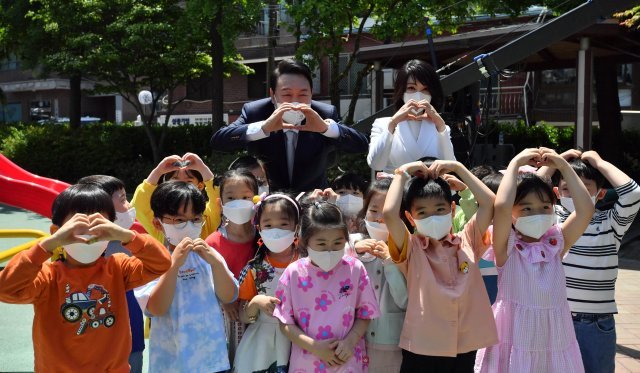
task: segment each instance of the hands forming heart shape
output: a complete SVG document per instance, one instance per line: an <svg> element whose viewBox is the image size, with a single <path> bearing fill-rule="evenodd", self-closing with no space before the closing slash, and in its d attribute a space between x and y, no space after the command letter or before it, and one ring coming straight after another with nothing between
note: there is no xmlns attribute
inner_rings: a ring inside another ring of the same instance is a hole
<svg viewBox="0 0 640 373"><path fill-rule="evenodd" d="M537 168L545 166L553 167L557 168L566 162L563 157L558 154L555 150L543 147L538 148L529 148L524 150L515 157L518 166L523 166L528 165Z"/></svg>

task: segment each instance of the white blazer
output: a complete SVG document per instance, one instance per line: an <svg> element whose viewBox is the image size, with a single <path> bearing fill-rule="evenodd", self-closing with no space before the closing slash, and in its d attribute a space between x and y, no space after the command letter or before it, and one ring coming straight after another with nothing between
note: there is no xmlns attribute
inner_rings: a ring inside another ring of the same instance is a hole
<svg viewBox="0 0 640 373"><path fill-rule="evenodd" d="M369 152L367 158L367 162L373 170L382 170L390 173L403 164L415 161L426 156L435 157L439 159L455 160L454 150L450 137L450 129L447 125L443 132L438 132L434 123L428 120L416 121L403 121L398 124L393 134L389 133L388 127L391 117L377 118L372 126L370 139Z"/></svg>

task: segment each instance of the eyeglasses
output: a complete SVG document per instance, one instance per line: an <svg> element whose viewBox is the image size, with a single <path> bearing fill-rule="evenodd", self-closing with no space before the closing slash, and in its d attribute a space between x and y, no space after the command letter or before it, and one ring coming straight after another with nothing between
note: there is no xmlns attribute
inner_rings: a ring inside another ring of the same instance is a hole
<svg viewBox="0 0 640 373"><path fill-rule="evenodd" d="M176 229L181 229L185 228L188 222L192 222L195 226L200 226L204 225L204 221L203 217L197 217L193 219L187 219L187 220L179 218L174 218L165 216L160 219L165 220L167 224L169 224L173 225Z"/></svg>

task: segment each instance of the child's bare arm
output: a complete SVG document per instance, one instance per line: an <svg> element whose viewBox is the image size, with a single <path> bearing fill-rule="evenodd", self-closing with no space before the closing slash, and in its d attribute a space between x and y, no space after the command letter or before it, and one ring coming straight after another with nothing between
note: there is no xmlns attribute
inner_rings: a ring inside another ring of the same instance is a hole
<svg viewBox="0 0 640 373"><path fill-rule="evenodd" d="M551 165L540 166L536 173L538 176L551 178L556 170L555 166ZM576 158L581 158L582 152L576 149L570 149L560 154L565 160L570 161Z"/></svg>
<svg viewBox="0 0 640 373"><path fill-rule="evenodd" d="M316 356L326 363L330 366L335 366L342 365L343 361L338 358L335 354L335 349L338 345L338 341L334 339L321 341L315 340L304 333L297 325L280 323L280 331L293 343Z"/></svg>
<svg viewBox="0 0 640 373"><path fill-rule="evenodd" d="M570 192L575 206L575 211L573 211L562 225L562 230L564 241L564 248L562 254L563 256L582 235L588 226L595 210L589 194L584 184L566 160L552 150L542 148L542 160L543 164L551 164L561 172L563 180L565 181Z"/></svg>
<svg viewBox="0 0 640 373"><path fill-rule="evenodd" d="M581 159L588 163L599 171L609 182L614 188L619 187L631 181L631 178L622 171L612 164L602 159L598 153L594 151L587 151L582 154Z"/></svg>
<svg viewBox="0 0 640 373"><path fill-rule="evenodd" d="M463 165L459 162L455 161L451 161L435 160L429 168L433 177L438 177L448 172L455 172L468 187L478 203L478 209L476 213L476 223L479 231L484 233L490 225L493 218L493 207L495 199L494 193L478 179Z"/></svg>
<svg viewBox="0 0 640 373"><path fill-rule="evenodd" d="M428 174L428 169L423 162L418 161L406 164L399 167L394 176L393 180L386 197L383 212L384 219L390 234L390 238L398 249L404 247L404 242L407 229L399 214L404 213L401 209L404 187L411 174L421 171L425 178ZM400 254L391 250L391 255L394 260L399 260Z"/></svg>
<svg viewBox="0 0 640 373"><path fill-rule="evenodd" d="M191 239L185 237L181 242L173 251L171 258L172 262L170 269L165 274L161 276L157 284L151 293L147 305L147 309L149 313L155 316L160 316L166 314L172 303L175 292L178 272L180 268L184 263L189 253L193 248L193 243Z"/></svg>
<svg viewBox="0 0 640 373"><path fill-rule="evenodd" d="M195 252L211 265L213 274L213 279L215 286L215 291L218 298L224 305L235 301L238 294L238 285L237 281L227 267L223 257L215 250L207 244L204 240L198 238L194 240L193 252Z"/></svg>
<svg viewBox="0 0 640 373"><path fill-rule="evenodd" d="M512 220L512 211L515 199L517 183L518 170L520 166L536 162L540 160L540 152L538 149L530 148L524 150L513 158L509 164L497 192L494 205L493 232L493 246L496 264L499 267L503 266L507 259L507 245L509 236L511 232Z"/></svg>
<svg viewBox="0 0 640 373"><path fill-rule="evenodd" d="M335 350L335 354L341 361L346 362L354 355L354 351L355 347L365 334L369 324L371 320L367 319L363 319L357 318L354 322L353 326L347 335L344 339L339 341L337 345Z"/></svg>

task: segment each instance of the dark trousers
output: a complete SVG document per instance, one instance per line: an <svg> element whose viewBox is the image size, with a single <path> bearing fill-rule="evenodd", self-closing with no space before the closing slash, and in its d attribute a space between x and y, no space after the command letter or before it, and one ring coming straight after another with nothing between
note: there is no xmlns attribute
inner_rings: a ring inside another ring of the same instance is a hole
<svg viewBox="0 0 640 373"><path fill-rule="evenodd" d="M403 360L400 372L403 373L473 373L476 355L476 351L459 354L455 357L433 356L415 354L406 350L402 350Z"/></svg>

